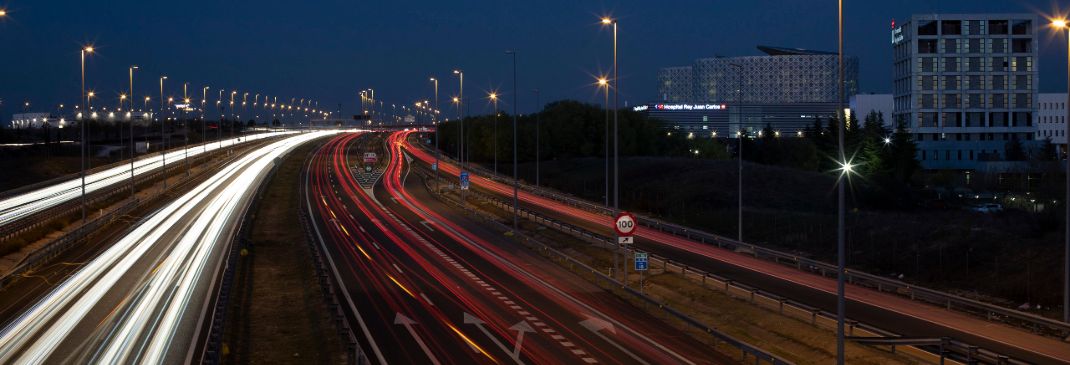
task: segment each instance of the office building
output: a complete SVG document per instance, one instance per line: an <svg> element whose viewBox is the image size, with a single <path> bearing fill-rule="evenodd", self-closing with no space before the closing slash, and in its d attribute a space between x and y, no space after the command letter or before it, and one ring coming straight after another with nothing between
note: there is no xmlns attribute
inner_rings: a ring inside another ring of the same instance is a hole
<svg viewBox="0 0 1070 365"><path fill-rule="evenodd" d="M658 73L660 101L634 107L662 121L670 128L687 131L704 131L712 135L734 136L741 129L753 134L767 126L786 133L794 133L812 125L815 119L826 120L835 116L838 106L838 58L836 53L777 47L757 46L766 55L723 58L709 58L696 60L691 66L662 68ZM845 87L844 104L857 92L858 61L856 57L845 57Z"/></svg>
<svg viewBox="0 0 1070 365"><path fill-rule="evenodd" d="M912 16L908 22L892 26L894 115L896 122L906 124L918 145L918 158L925 169L946 169L975 170L981 162L1006 160L1006 147L1010 141L1017 140L1027 149L1035 148L1035 119L1037 108L1037 17L1031 14L924 14Z"/></svg>

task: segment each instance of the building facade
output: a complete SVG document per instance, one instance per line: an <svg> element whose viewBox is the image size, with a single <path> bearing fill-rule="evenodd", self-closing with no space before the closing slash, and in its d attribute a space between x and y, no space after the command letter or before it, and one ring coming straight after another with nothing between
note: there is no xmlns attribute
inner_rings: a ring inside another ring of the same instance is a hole
<svg viewBox="0 0 1070 365"><path fill-rule="evenodd" d="M908 22L892 27L894 119L908 127L918 145L918 158L924 168L974 170L979 162L1005 160L1007 144L1016 139L1026 148L1035 148L1037 97L1037 17L1031 14L927 14L912 16Z"/></svg>
<svg viewBox="0 0 1070 365"><path fill-rule="evenodd" d="M766 55L723 58L708 58L696 60L691 66L662 68L658 73L660 101L633 108L665 122L668 128L734 137L741 130L754 133L768 126L784 133L794 133L812 125L815 119L825 120L834 117L839 106L838 74L838 58L836 53L773 47L757 46ZM858 61L856 57L846 57L844 71L846 86L843 104L847 103L857 90Z"/></svg>
<svg viewBox="0 0 1070 365"><path fill-rule="evenodd" d="M1049 140L1064 150L1067 142L1066 130L1067 106L1067 93L1040 93L1038 96L1038 106L1036 122L1037 130L1035 136L1036 140Z"/></svg>

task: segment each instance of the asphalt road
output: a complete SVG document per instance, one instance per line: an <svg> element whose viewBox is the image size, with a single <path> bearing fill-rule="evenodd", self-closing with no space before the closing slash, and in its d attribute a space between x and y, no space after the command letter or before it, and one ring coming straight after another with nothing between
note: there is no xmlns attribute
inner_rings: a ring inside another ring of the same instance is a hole
<svg viewBox="0 0 1070 365"><path fill-rule="evenodd" d="M309 167L308 202L317 230L340 277L363 350L375 363L717 363L731 361L715 354L707 346L673 330L665 324L527 250L510 239L431 197L418 178L408 176L396 140L388 142L389 153L379 155L391 159L381 180L371 192L358 185L351 171L363 151L383 151L377 137L338 136L316 153Z"/></svg>
<svg viewBox="0 0 1070 365"><path fill-rule="evenodd" d="M867 288L848 286L847 317L905 336L918 337L949 337L1025 361L1041 364L1056 363L1070 363L1070 345L1052 338L1040 336L1015 328L914 301L891 294L878 292ZM832 312L836 309L835 280L784 266L665 233L640 229L637 234L636 247L702 270L821 309ZM520 190L520 201L523 207L606 236L612 236L612 218L573 207ZM470 173L473 189L512 198L512 187ZM406 140L406 148L418 160L427 164L434 162L435 157L421 148L409 146ZM440 161L440 170L449 175L457 176L458 168L446 161Z"/></svg>
<svg viewBox="0 0 1070 365"><path fill-rule="evenodd" d="M300 144L330 133L309 133L286 138L250 152L177 199L139 222L131 231L63 281L0 332L0 363L187 363L195 360L199 354L194 353L207 310L214 294L225 252L255 192L277 158Z"/></svg>

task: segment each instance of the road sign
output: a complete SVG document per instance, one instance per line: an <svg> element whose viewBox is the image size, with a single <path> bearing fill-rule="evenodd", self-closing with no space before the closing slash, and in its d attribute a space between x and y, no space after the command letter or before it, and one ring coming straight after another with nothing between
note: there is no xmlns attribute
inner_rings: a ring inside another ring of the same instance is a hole
<svg viewBox="0 0 1070 365"><path fill-rule="evenodd" d="M377 161L377 154L373 152L365 152L363 158L364 163L376 163Z"/></svg>
<svg viewBox="0 0 1070 365"><path fill-rule="evenodd" d="M627 212L621 212L616 218L614 225L614 229L615 229L619 236L630 236L634 234L637 225L635 217L631 214Z"/></svg>
<svg viewBox="0 0 1070 365"><path fill-rule="evenodd" d="M648 268L648 254L643 252L635 252L634 257L634 265L636 271L646 271Z"/></svg>
<svg viewBox="0 0 1070 365"><path fill-rule="evenodd" d="M622 237L618 237L618 243L621 245L633 244L634 242L634 237L632 236L620 236Z"/></svg>
<svg viewBox="0 0 1070 365"><path fill-rule="evenodd" d="M465 171L461 171L459 176L460 178L460 189L463 190L468 190L470 185L469 174L469 173Z"/></svg>
<svg viewBox="0 0 1070 365"><path fill-rule="evenodd" d="M436 162L437 163L432 163L431 167L432 169L432 171L438 171L438 163Z"/></svg>

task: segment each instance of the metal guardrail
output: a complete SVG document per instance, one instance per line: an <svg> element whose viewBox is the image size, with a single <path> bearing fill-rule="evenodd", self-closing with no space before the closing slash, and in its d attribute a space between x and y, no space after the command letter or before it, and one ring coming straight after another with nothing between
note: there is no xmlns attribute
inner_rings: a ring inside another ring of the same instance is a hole
<svg viewBox="0 0 1070 365"><path fill-rule="evenodd" d="M297 190L298 197L301 206L299 218L300 223L305 232L308 249L312 252L315 274L320 286L323 297L330 311L331 316L340 336L344 337L348 365L370 365L370 359L360 345L352 324L344 311L338 287L344 287L343 283L335 282L327 265L324 258L328 253L322 252L313 231L308 213L307 201L301 195L306 191L308 182L307 171L309 160L314 156L315 151L307 155L302 167L301 181Z"/></svg>
<svg viewBox="0 0 1070 365"><path fill-rule="evenodd" d="M1004 323L1040 334L1061 339L1070 337L1070 324L1054 319L999 306L912 284L856 270L848 269L846 273L846 281L850 284L889 293L979 317L990 321ZM797 255L742 242L707 232L667 222L644 215L637 215L638 223L642 226L707 244L712 244L724 249L749 252L753 257L770 261L827 277L835 277L837 270L835 265ZM576 197L520 183L520 188L530 193L578 208L609 216L613 216L614 212L598 204L588 202ZM494 174L478 166L471 166L469 170L477 172L484 177L501 183L512 184L512 180ZM457 163L443 154L442 160Z"/></svg>
<svg viewBox="0 0 1070 365"><path fill-rule="evenodd" d="M601 280L611 287L620 289L646 303L655 306L672 317L715 338L720 342L740 350L744 361L753 356L756 365L764 362L775 365L790 365L794 363L758 347L736 338L696 319L672 307L628 286L596 269L521 232L514 232L514 236L524 240L520 241L532 248L554 255L570 263L570 266L579 267L582 271L591 273L596 279ZM444 200L471 212L475 216L506 230L513 229L495 220L483 217L471 208L444 196L440 195ZM511 203L503 204L511 210ZM428 190L435 191L432 187L428 186ZM426 178L424 182L432 180ZM483 194L475 192L478 196ZM589 234L589 238L595 238Z"/></svg>
<svg viewBox="0 0 1070 365"><path fill-rule="evenodd" d="M730 294L732 290L747 293L749 302L756 303L757 298L763 298L772 303L778 303L778 311L784 315L784 308L793 308L798 311L809 313L811 324L817 325L818 317L828 321L836 321L835 314L765 291L742 284L718 275L705 272L674 261L668 258L649 253L652 268L657 266L656 262L661 262L662 270L667 271L673 266L685 278L690 274L699 277L704 288L709 280L715 280L723 283L723 291ZM968 364L1027 364L989 350L949 338L938 347L928 346L923 350L931 352L942 360L946 358L964 361ZM518 216L566 233L595 244L611 246L613 238L604 236L565 222L547 217L527 209L521 208ZM848 333L852 333L856 328L880 335L884 338L895 338L897 334L869 325L848 319ZM479 192L469 192L499 208L511 212L513 207L511 201L507 201ZM625 255L635 250L625 249Z"/></svg>

